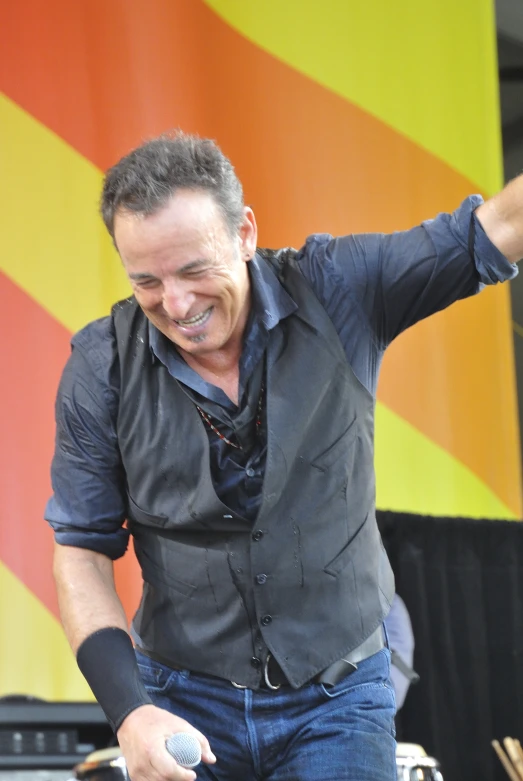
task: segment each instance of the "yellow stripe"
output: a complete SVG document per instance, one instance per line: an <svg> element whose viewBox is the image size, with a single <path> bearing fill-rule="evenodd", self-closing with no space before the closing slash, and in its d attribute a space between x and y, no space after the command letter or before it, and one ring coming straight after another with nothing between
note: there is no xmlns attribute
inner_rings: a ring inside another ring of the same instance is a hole
<svg viewBox="0 0 523 781"><path fill-rule="evenodd" d="M463 464L381 403L377 403L376 412L376 448L375 457L377 488L377 504L380 509L427 515L517 520L518 516L498 498L493 491Z"/></svg>
<svg viewBox="0 0 523 781"><path fill-rule="evenodd" d="M204 0L220 17L254 43L291 66L390 125L440 158L491 194L501 188L502 181L501 151L494 9L493 0L428 0L422 4L417 0L367 0L323 0ZM307 112L314 112L314 106L307 106L295 122L307 122Z"/></svg>
<svg viewBox="0 0 523 781"><path fill-rule="evenodd" d="M0 268L70 331L75 331L91 320L109 313L111 305L117 300L129 295L129 286L117 255L97 211L102 178L100 171L53 133L6 97L0 94L0 166L1 176L0 203L2 242Z"/></svg>
<svg viewBox="0 0 523 781"><path fill-rule="evenodd" d="M74 701L93 700L92 693L80 673L59 622L12 572L0 562L0 593L5 596L0 601L0 626L3 627L0 672L0 696L11 694L27 694L51 700L69 700Z"/></svg>

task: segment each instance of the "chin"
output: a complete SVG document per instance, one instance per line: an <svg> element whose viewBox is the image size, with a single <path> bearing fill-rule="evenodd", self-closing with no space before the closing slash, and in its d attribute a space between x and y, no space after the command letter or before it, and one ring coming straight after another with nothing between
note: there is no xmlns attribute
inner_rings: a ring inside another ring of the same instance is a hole
<svg viewBox="0 0 523 781"><path fill-rule="evenodd" d="M194 339L190 339L184 340L184 345L178 345L187 352L190 353L202 353L211 351L215 349L212 344L209 340L206 334L204 334Z"/></svg>

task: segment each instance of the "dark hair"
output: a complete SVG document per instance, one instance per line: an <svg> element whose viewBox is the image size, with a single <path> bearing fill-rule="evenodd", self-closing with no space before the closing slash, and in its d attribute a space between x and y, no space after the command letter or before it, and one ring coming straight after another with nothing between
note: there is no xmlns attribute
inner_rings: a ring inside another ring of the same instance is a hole
<svg viewBox="0 0 523 781"><path fill-rule="evenodd" d="M106 173L100 204L101 216L114 241L114 218L120 208L146 215L150 215L165 205L169 198L179 189L202 190L212 194L222 213L231 235L236 232L243 218L243 193L241 184L230 161L222 152L214 141L178 131L148 141L125 156Z"/></svg>

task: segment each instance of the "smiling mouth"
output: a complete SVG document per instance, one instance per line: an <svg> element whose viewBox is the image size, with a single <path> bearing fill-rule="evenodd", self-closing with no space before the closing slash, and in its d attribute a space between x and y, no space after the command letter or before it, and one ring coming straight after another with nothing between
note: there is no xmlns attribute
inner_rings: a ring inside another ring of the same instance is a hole
<svg viewBox="0 0 523 781"><path fill-rule="evenodd" d="M196 315L191 318L183 320L175 320L176 324L184 328L191 328L198 327L206 323L210 316L213 309L213 305L206 310Z"/></svg>

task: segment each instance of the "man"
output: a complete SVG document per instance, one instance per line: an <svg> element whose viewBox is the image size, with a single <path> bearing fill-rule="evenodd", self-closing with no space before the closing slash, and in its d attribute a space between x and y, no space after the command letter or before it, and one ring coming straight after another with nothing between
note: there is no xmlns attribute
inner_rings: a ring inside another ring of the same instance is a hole
<svg viewBox="0 0 523 781"><path fill-rule="evenodd" d="M56 451L53 466L54 495L45 513L56 534L55 574L65 630L82 670L115 730L133 781L190 781L196 773L179 767L164 748L167 735L194 730L203 748L203 764L196 769L198 779L232 779L385 781L395 779L394 704L382 624L393 596L393 577L374 521L373 414L378 367L385 347L402 329L489 284L511 278L522 250L519 179L486 204L473 195L452 215L442 215L406 233L343 237L311 236L300 251L258 251L256 222L229 161L212 142L181 134L152 140L124 158L106 174L101 210L135 294L76 335L58 394ZM123 554L131 533L144 578L143 597L132 627L136 658L113 581L112 561Z"/></svg>
<svg viewBox="0 0 523 781"><path fill-rule="evenodd" d="M400 596L396 593L391 604L390 610L384 622L391 654L391 681L394 689L397 712L403 707L410 685L418 681L419 677L413 668L415 642L410 617L406 605Z"/></svg>

